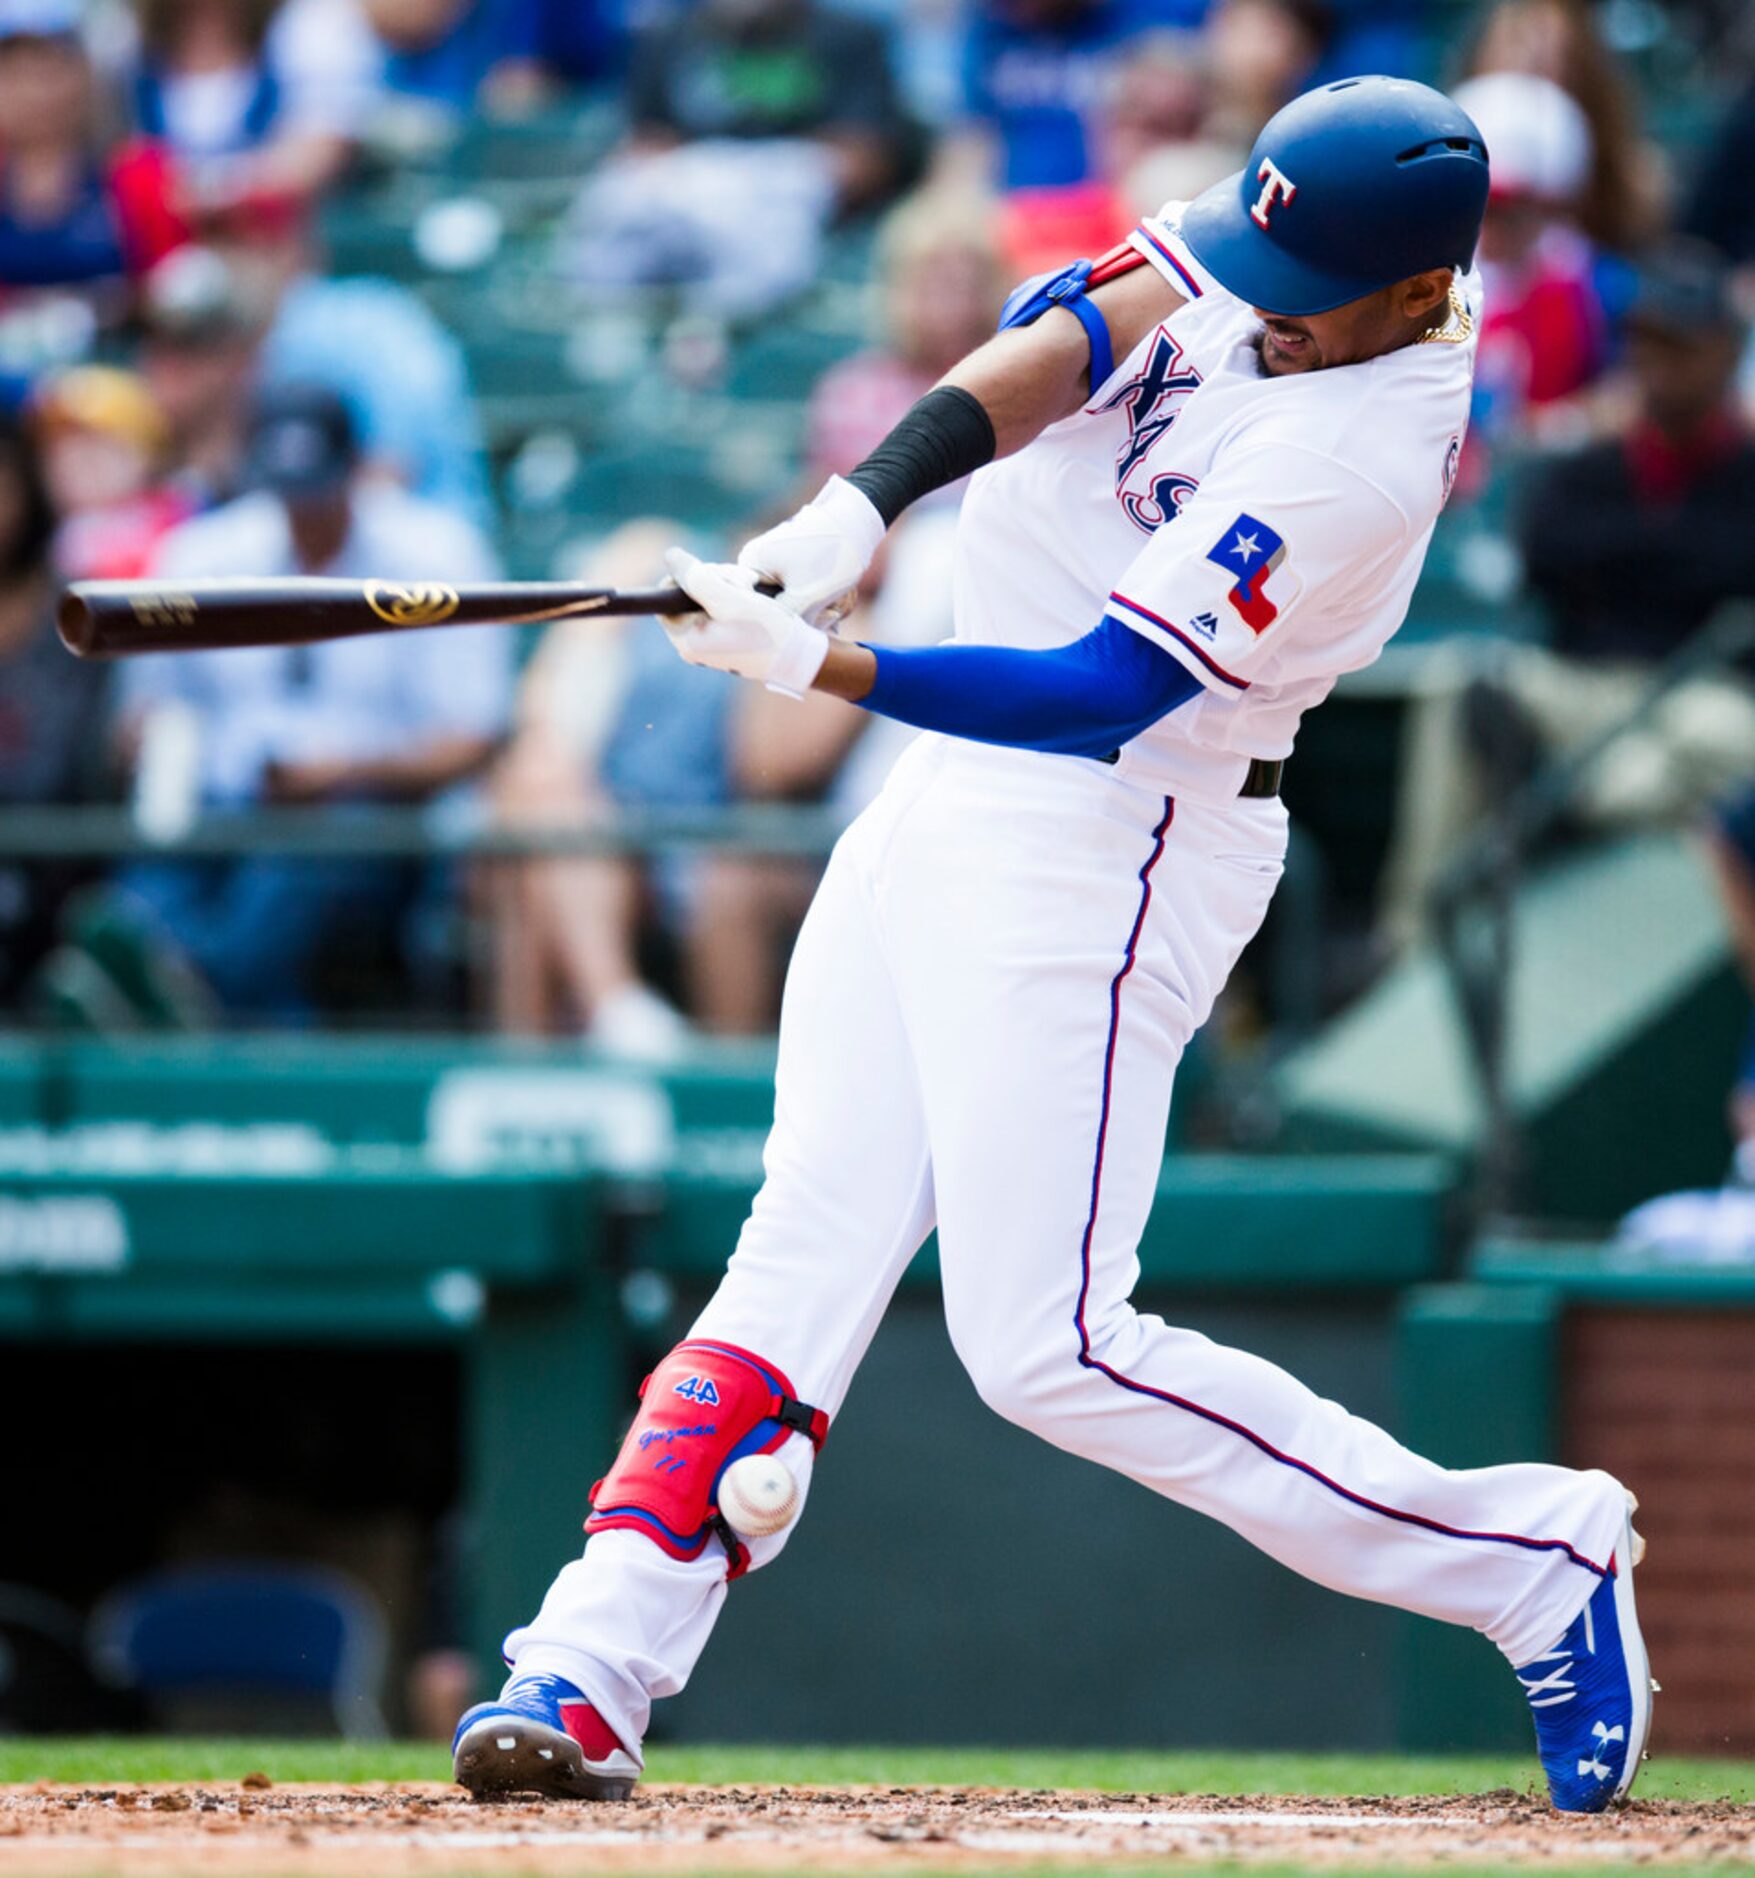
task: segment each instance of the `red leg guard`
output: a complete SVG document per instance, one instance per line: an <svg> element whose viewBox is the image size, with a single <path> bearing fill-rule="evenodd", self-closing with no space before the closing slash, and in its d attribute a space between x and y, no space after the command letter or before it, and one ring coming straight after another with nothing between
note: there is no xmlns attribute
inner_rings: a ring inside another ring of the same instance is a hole
<svg viewBox="0 0 1755 1878"><path fill-rule="evenodd" d="M828 1432L828 1415L799 1402L784 1374L763 1359L728 1344L692 1339L675 1348L641 1385L641 1407L610 1472L592 1490L587 1533L618 1529L640 1531L672 1557L692 1561L717 1535L729 1555L728 1578L736 1579L749 1567L748 1550L720 1517L715 1497L719 1477L732 1460L777 1449L794 1432L807 1434L819 1450Z"/></svg>

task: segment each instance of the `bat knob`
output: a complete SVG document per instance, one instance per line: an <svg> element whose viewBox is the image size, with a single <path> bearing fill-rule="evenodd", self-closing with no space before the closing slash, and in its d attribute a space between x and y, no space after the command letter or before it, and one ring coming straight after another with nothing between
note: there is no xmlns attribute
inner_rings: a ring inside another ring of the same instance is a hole
<svg viewBox="0 0 1755 1878"><path fill-rule="evenodd" d="M67 650L78 658L87 659L100 655L96 616L77 584L63 590L57 603L56 618L58 634Z"/></svg>

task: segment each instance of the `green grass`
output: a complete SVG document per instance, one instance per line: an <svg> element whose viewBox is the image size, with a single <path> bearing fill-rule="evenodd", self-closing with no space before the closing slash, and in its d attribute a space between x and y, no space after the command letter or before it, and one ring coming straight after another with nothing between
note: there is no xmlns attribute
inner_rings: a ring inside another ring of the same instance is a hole
<svg viewBox="0 0 1755 1878"><path fill-rule="evenodd" d="M652 1749L647 1770L651 1781L714 1784L999 1786L1026 1790L1079 1789L1125 1792L1275 1793L1339 1796L1461 1793L1534 1786L1533 1760L1526 1757L1433 1757L1129 1751L1093 1752L959 1748L670 1746ZM84 1784L232 1781L256 1769L283 1783L444 1780L450 1771L444 1750L427 1744L129 1738L0 1739L0 1784L48 1780ZM1755 1802L1755 1762L1657 1759L1640 1779L1640 1797Z"/></svg>

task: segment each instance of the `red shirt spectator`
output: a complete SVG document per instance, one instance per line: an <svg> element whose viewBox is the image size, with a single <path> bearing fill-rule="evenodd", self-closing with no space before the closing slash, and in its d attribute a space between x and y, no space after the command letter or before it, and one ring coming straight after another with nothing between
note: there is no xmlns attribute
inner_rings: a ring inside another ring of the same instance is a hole
<svg viewBox="0 0 1755 1878"><path fill-rule="evenodd" d="M1608 320L1596 286L1595 258L1586 241L1569 230L1548 227L1514 265L1482 261L1489 288L1479 347L1478 375L1496 396L1507 394L1515 407L1538 408L1569 397L1590 384L1601 372L1608 357Z"/></svg>
<svg viewBox="0 0 1755 1878"><path fill-rule="evenodd" d="M877 257L886 329L882 343L829 369L812 392L807 423L807 453L811 474L820 477L852 470L943 374L994 332L1006 283L990 229L991 211L986 199L947 189L923 191L895 208L885 225Z"/></svg>
<svg viewBox="0 0 1755 1878"><path fill-rule="evenodd" d="M39 393L32 412L45 479L60 520L55 541L56 569L67 579L127 579L144 577L152 566L161 538L193 512L191 499L166 487L161 479L170 437L168 424L145 382L133 373L106 366L80 366L52 378Z"/></svg>
<svg viewBox="0 0 1755 1878"><path fill-rule="evenodd" d="M1601 374L1609 358L1610 322L1598 288L1598 254L1576 226L1574 214L1591 173L1592 142L1588 120L1573 99L1548 79L1508 71L1470 80L1455 92L1456 101L1475 120L1492 156L1492 188L1478 253L1486 293L1477 367L1476 433L1486 442L1524 430L1546 408L1582 390Z"/></svg>

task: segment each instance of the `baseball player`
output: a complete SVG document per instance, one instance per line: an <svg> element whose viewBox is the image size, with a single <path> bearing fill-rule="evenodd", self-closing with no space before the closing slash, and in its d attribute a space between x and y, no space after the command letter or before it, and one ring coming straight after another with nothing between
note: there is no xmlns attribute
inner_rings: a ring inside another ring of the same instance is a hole
<svg viewBox="0 0 1755 1878"><path fill-rule="evenodd" d="M1631 1496L1609 1475L1535 1463L1446 1471L1267 1363L1135 1310L1136 1247L1157 1187L1175 1065L1267 910L1287 841L1278 781L1302 714L1378 653L1402 620L1456 466L1468 410L1478 304L1471 262L1488 186L1487 154L1470 119L1426 86L1372 76L1296 98L1264 128L1242 173L1142 224L1121 251L1019 290L1001 331L926 396L866 462L724 567L671 557L700 614L667 627L682 657L798 694L811 686L926 729L833 854L790 964L764 1182L716 1297L647 1382L626 1444L592 1495L587 1547L505 1645L511 1680L458 1725L456 1775L468 1788L621 1798L635 1782L651 1702L684 1686L734 1579L778 1554L786 1531L745 1541L718 1505L721 1474L747 1454L776 1456L803 1487L901 1273L936 1224L950 1339L988 1406L1050 1441L1221 1520L1292 1569L1328 1587L1482 1630L1526 1689L1554 1806L1594 1812L1629 1789L1648 1736L1651 1680L1633 1608ZM818 624L910 501L974 471L959 523L953 642L897 652L832 639Z"/></svg>

